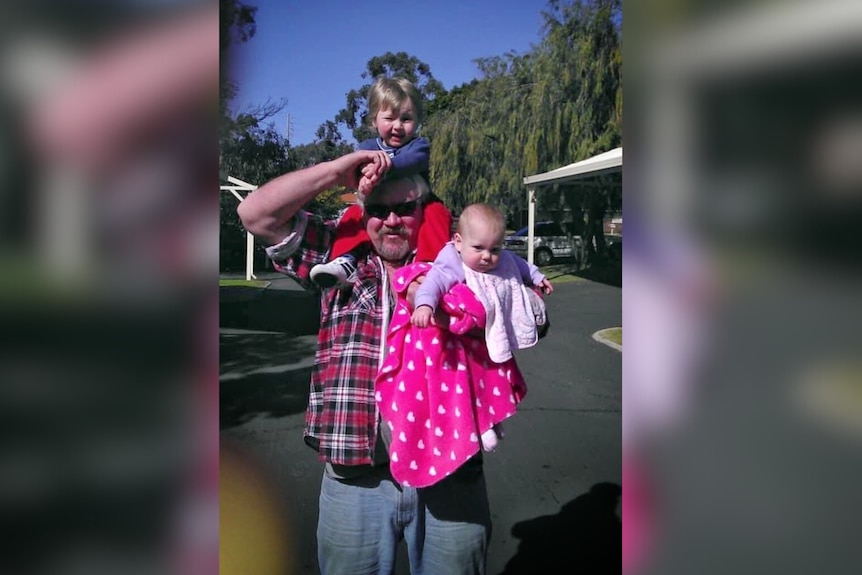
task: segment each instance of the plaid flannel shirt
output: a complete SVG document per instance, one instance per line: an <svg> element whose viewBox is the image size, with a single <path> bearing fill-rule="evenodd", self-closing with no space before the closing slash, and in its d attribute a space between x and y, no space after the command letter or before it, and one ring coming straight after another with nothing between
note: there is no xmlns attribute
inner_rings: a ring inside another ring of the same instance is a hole
<svg viewBox="0 0 862 575"><path fill-rule="evenodd" d="M326 289L321 293L321 322L318 334L318 347L312 372L309 398L304 435L307 443L318 450L320 459L332 464L353 466L373 463L378 426L378 413L374 395L374 381L377 374L384 337L383 332L385 320L391 310L384 310L383 287L386 276L382 263L376 255L370 254L357 260L358 280L350 290ZM309 277L312 266L325 261L335 236L335 222L325 223L305 212L300 212L294 219L292 233L280 243L266 250L277 270L294 278L306 289L315 289Z"/></svg>

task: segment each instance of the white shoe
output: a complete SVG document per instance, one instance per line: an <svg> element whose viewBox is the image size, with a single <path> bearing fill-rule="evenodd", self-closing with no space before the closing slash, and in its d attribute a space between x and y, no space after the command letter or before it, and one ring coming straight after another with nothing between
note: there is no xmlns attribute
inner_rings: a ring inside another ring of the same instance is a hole
<svg viewBox="0 0 862 575"><path fill-rule="evenodd" d="M311 270L310 275L311 280L322 288L337 287L343 287L351 284L355 281L357 268L355 258L350 255L342 255L327 263L315 265Z"/></svg>

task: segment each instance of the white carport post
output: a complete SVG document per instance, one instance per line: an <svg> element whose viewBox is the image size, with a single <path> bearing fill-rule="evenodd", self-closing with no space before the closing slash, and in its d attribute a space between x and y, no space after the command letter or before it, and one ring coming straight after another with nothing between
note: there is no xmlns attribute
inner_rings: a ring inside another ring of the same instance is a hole
<svg viewBox="0 0 862 575"><path fill-rule="evenodd" d="M534 245L535 209L535 205L536 201L535 196L535 187L530 187L527 192L528 196L527 198L528 202L528 244L527 248L528 262L533 265L534 262Z"/></svg>
<svg viewBox="0 0 862 575"><path fill-rule="evenodd" d="M229 191L241 202L245 199L236 190L245 190L250 193L257 189L257 186L248 183L228 175L227 179L235 186L221 186L219 189ZM247 232L247 253L246 276L246 282L256 278L253 273L253 258L254 238L251 233Z"/></svg>

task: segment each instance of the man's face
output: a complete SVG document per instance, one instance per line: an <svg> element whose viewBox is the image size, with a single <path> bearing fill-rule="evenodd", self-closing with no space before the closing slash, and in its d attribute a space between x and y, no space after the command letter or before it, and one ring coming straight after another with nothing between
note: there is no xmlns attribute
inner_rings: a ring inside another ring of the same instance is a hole
<svg viewBox="0 0 862 575"><path fill-rule="evenodd" d="M422 221L422 205L414 199L420 196L415 183L409 180L394 180L385 182L376 188L365 202L365 227L375 251L384 261L401 262L416 248L419 227Z"/></svg>

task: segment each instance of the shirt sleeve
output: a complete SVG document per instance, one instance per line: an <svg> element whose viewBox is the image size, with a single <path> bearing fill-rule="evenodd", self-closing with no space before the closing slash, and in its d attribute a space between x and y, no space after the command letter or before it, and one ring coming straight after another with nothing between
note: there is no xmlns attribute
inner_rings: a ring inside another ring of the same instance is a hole
<svg viewBox="0 0 862 575"><path fill-rule="evenodd" d="M310 281L310 270L316 264L325 262L335 236L335 227L334 222L326 223L307 212L301 211L292 220L290 233L280 242L265 249L276 270L293 278L305 289L313 290L317 289L316 285Z"/></svg>
<svg viewBox="0 0 862 575"><path fill-rule="evenodd" d="M425 138L420 137L412 140L402 147L395 149L390 172L400 176L407 176L415 174L428 172L429 168L430 150L430 146L429 141Z"/></svg>
<svg viewBox="0 0 862 575"><path fill-rule="evenodd" d="M460 257L454 245L450 242L440 251L424 281L417 290L414 301L415 308L421 305L427 305L435 309L443 295L455 285L466 281Z"/></svg>
<svg viewBox="0 0 862 575"><path fill-rule="evenodd" d="M545 279L545 275L540 272L538 267L524 259L508 252L512 258L513 257L519 270L522 279L526 285L538 285Z"/></svg>

